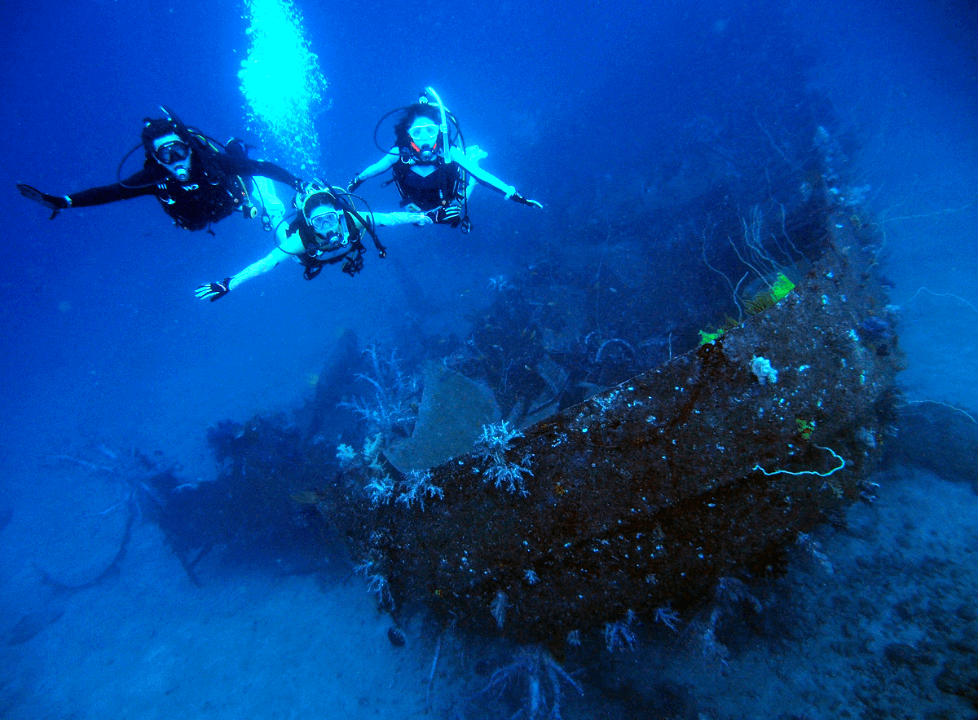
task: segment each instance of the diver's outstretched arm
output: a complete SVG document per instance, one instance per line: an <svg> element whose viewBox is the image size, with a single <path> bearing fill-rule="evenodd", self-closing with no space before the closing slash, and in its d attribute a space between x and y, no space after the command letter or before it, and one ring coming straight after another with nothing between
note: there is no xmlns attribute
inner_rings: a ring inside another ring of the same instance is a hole
<svg viewBox="0 0 978 720"><path fill-rule="evenodd" d="M39 204L52 211L50 219L54 219L60 211L71 207L71 199L68 195L62 196L56 196L45 193L32 186L22 183L17 183L16 187L23 196Z"/></svg>
<svg viewBox="0 0 978 720"><path fill-rule="evenodd" d="M60 211L73 207L86 207L95 206L155 193L158 174L149 169L144 168L124 181L80 191L69 195L59 196L47 194L27 184L18 183L17 188L23 196L40 204L53 211L52 220Z"/></svg>
<svg viewBox="0 0 978 720"><path fill-rule="evenodd" d="M428 215L418 212L401 212L381 213L375 212L366 214L366 217L372 219L374 226L391 226L411 224L421 227L434 223Z"/></svg>
<svg viewBox="0 0 978 720"><path fill-rule="evenodd" d="M226 154L221 154L217 156L225 166L225 172L239 176L264 177L289 186L295 190L301 189L302 180L281 167L271 162Z"/></svg>
<svg viewBox="0 0 978 720"><path fill-rule="evenodd" d="M272 252L260 260L250 265L240 272L217 283L206 283L199 286L194 290L197 298L210 300L211 302L216 301L247 280L267 272L284 260L291 256L285 252L276 247Z"/></svg>
<svg viewBox="0 0 978 720"><path fill-rule="evenodd" d="M284 228L276 232L280 243L267 255L234 275L216 283L206 283L199 286L195 290L195 296L200 299L207 299L213 302L219 299L244 282L267 272L289 257L295 257L303 252L303 247L298 232L287 238Z"/></svg>
<svg viewBox="0 0 978 720"><path fill-rule="evenodd" d="M476 163L471 160L458 147L452 147L452 159L469 174L477 179L480 183L492 188L502 193L508 198L512 196L516 191L515 187L509 185L499 178L483 169Z"/></svg>
<svg viewBox="0 0 978 720"><path fill-rule="evenodd" d="M353 192L366 180L381 174L389 170L398 161L400 157L396 147L390 152L385 155L385 156L356 175L349 184L348 191Z"/></svg>
<svg viewBox="0 0 978 720"><path fill-rule="evenodd" d="M536 201L527 199L518 193L515 187L507 184L499 178L483 169L458 148L452 146L452 159L470 175L481 183L502 193L506 199L511 199L522 204L529 205L542 208L542 204Z"/></svg>

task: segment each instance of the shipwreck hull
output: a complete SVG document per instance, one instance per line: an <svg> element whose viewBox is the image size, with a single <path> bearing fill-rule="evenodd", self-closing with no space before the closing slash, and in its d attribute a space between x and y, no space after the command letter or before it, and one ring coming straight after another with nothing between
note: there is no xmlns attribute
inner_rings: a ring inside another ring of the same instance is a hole
<svg viewBox="0 0 978 720"><path fill-rule="evenodd" d="M383 573L397 607L420 601L447 620L476 631L505 634L522 642L557 642L574 630L584 631L624 619L630 610L645 617L667 604L679 610L703 599L722 577L778 568L787 546L858 498L865 478L879 459L884 430L892 419L895 377L900 359L892 333L865 337L861 327L871 317L877 329L885 318L885 292L866 268L873 259L845 248L848 221L841 215L830 218L835 241L786 299L703 346L527 429L510 444L506 457L530 466L523 495L483 481L487 460L476 453L456 458L432 470L431 482L444 496L413 507L397 502L380 507L369 526L361 525L354 544ZM768 360L778 379L753 371L755 357Z"/></svg>

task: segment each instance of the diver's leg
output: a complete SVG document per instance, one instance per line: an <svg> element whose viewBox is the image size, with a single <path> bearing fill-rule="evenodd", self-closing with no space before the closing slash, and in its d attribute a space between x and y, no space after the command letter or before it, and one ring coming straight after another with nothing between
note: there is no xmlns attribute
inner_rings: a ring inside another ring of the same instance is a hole
<svg viewBox="0 0 978 720"><path fill-rule="evenodd" d="M285 205L277 196L274 182L267 178L259 176L251 177L252 183L251 201L259 211L259 215L266 229L274 229L280 224L285 215Z"/></svg>

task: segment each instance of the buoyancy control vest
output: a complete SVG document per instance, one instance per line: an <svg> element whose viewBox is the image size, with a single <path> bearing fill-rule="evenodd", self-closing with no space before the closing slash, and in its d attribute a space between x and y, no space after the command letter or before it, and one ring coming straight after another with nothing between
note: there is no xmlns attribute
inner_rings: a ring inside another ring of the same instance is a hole
<svg viewBox="0 0 978 720"><path fill-rule="evenodd" d="M454 202L462 202L464 185L463 173L459 165L454 162L447 164L440 156L435 163L435 170L426 176L418 174L412 169L415 163L409 158L406 162L404 152L400 159L392 168L394 182L402 198L400 205L414 204L423 212L445 207Z"/></svg>
<svg viewBox="0 0 978 720"><path fill-rule="evenodd" d="M363 254L365 248L361 240L362 232L350 215L344 211L347 233L342 240L338 239L326 244L300 214L290 225L286 233L287 237L297 233L306 251L297 257L304 267L303 277L309 281L317 276L324 266L343 262L342 271L352 277L363 269Z"/></svg>
<svg viewBox="0 0 978 720"><path fill-rule="evenodd" d="M181 182L169 176L158 184L156 195L164 210L178 226L192 231L204 229L209 225L225 218L247 206L249 202L249 196L241 179L236 176L223 176L215 179L205 170L201 170L194 168L189 182Z"/></svg>

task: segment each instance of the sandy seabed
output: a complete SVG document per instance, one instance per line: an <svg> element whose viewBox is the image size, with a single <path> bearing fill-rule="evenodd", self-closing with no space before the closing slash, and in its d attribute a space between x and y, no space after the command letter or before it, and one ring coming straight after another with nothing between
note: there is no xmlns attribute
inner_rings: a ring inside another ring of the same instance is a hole
<svg viewBox="0 0 978 720"><path fill-rule="evenodd" d="M507 660L512 650L501 643L446 633L433 680L430 672L440 630L418 610L403 625L407 644L398 648L387 639L392 619L377 610L375 599L346 567L330 568L316 576L280 576L225 569L216 555L200 565L203 587L193 587L153 524L138 522L118 574L89 589L60 594L41 582L39 566L51 573L56 562L85 562L77 546L103 542L90 524L72 552L58 541L30 544L34 518L20 513L0 535L0 554L6 581L3 626L6 639L23 617L34 617L43 627L25 641L0 646L0 715L6 718L118 718L510 717L524 700L519 688L479 695L493 669ZM973 484L944 480L927 471L896 468L880 474L877 500L852 507L844 529L823 528L816 537L823 560L800 548L785 576L749 586L761 607L724 619L720 637L729 652L725 659L702 651L695 617L685 618L677 633L655 624L638 625L636 649L612 654L594 641L568 651L562 663L584 688L583 698L567 686L562 709L564 718L672 717L679 718L978 718L978 667L974 645L978 632L978 499Z"/></svg>

